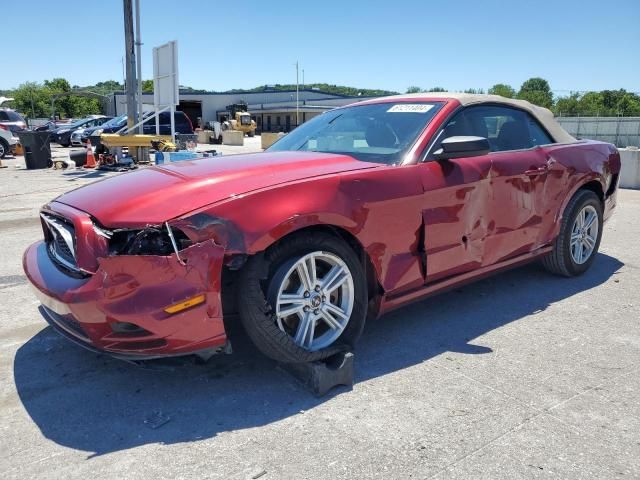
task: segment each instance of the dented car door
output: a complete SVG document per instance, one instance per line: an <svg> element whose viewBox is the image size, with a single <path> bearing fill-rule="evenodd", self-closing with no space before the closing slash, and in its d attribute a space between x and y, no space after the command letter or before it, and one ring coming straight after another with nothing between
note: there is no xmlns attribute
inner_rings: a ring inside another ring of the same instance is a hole
<svg viewBox="0 0 640 480"><path fill-rule="evenodd" d="M420 169L424 192L424 198L422 214L424 229L424 250L426 258L426 282L428 283L475 269L482 265L487 231L492 219L488 217L491 161L489 154L476 157L427 162L420 165Z"/></svg>
<svg viewBox="0 0 640 480"><path fill-rule="evenodd" d="M538 241L543 218L545 214L545 186L548 170L547 158L542 149L535 148L527 150L491 153L492 166L491 170L488 208L491 213L483 265L489 265L538 248Z"/></svg>

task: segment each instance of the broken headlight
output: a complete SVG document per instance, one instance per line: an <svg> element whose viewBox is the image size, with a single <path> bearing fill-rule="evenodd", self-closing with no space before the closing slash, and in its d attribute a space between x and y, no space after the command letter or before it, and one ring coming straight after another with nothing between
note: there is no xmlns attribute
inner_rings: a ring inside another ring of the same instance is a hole
<svg viewBox="0 0 640 480"><path fill-rule="evenodd" d="M109 242L109 255L149 255L168 256L175 252L167 227L164 225L161 227L150 227L140 230L119 230L112 232ZM180 230L171 226L171 232L173 235L178 250L182 250L192 245L191 240Z"/></svg>

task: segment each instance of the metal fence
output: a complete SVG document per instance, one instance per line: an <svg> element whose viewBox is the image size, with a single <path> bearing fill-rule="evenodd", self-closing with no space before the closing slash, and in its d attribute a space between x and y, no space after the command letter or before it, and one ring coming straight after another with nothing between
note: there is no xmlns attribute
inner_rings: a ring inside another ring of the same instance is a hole
<svg viewBox="0 0 640 480"><path fill-rule="evenodd" d="M631 146L640 146L640 117L556 117L557 120L568 133L577 138L598 140L607 142L615 145L620 148Z"/></svg>

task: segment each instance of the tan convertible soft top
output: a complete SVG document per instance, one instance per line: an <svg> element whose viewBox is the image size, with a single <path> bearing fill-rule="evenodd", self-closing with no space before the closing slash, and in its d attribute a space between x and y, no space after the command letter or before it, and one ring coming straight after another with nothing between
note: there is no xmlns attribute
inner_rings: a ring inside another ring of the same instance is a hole
<svg viewBox="0 0 640 480"><path fill-rule="evenodd" d="M527 101L523 100L511 99L497 95L479 94L472 94L449 92L428 92L426 93L408 94L388 97L384 97L385 100L389 99L412 98L425 100L452 99L459 101L464 106L468 105L488 103L504 104L522 109L532 114L545 128L557 143L572 143L578 141L564 130L555 119L552 112L548 109L534 105ZM376 99L368 102L374 103L382 99Z"/></svg>

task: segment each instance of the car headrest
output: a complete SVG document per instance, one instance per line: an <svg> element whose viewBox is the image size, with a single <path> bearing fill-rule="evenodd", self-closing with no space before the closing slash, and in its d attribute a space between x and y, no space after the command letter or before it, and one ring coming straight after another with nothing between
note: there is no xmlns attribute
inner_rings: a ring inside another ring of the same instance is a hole
<svg viewBox="0 0 640 480"><path fill-rule="evenodd" d="M365 137L367 144L371 147L394 147L396 144L396 136L390 127L383 123L375 123L366 128Z"/></svg>

